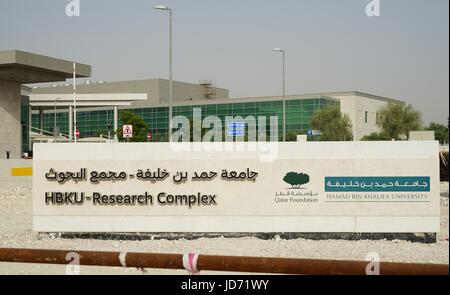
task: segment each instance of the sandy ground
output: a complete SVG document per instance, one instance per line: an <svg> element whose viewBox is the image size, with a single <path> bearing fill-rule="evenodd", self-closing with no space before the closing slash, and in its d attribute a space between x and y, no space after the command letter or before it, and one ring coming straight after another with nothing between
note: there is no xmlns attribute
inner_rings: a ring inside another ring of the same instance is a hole
<svg viewBox="0 0 450 295"><path fill-rule="evenodd" d="M39 241L36 234L32 232L32 204L30 188L20 187L12 189L3 189L0 183L0 247L27 248L41 248L73 250L123 251L132 252L175 253L184 253L193 252L203 254L305 258L364 260L368 252L377 252L384 261L449 264L449 244L448 240L449 226L449 182L441 183L441 231L438 235L436 244L426 244L403 241L388 241L384 240L376 241L354 241L332 240L313 241L304 239L288 240L275 239L271 240L263 240L251 237L243 238L224 238L189 240L110 241L83 239L63 239L48 237ZM11 263L0 263L0 274L65 274L66 265L54 265ZM100 267L81 266L80 274L143 274L140 270L128 268ZM186 274L186 271L174 271L147 269L145 274ZM218 272L204 272L204 274L218 274Z"/></svg>

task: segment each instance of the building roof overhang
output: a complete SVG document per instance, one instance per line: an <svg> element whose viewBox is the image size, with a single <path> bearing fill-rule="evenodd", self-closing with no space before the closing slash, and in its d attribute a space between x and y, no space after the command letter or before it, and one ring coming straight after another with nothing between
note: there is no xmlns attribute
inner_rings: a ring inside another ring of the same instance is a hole
<svg viewBox="0 0 450 295"><path fill-rule="evenodd" d="M17 50L11 50L7 51L0 51L0 80L14 82L22 84L64 81L69 78L73 78L73 62L69 61L36 54ZM89 65L79 63L75 63L76 69L76 78L90 77L91 73L91 66Z"/></svg>

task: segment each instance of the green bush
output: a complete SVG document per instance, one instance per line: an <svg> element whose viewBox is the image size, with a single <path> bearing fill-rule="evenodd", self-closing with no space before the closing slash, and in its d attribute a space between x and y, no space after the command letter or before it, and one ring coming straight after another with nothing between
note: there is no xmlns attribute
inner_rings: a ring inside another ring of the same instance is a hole
<svg viewBox="0 0 450 295"><path fill-rule="evenodd" d="M298 136L297 132L293 132L291 131L286 133L286 141L289 142L296 142L297 140L297 134Z"/></svg>
<svg viewBox="0 0 450 295"><path fill-rule="evenodd" d="M121 110L120 113L120 120L121 124L126 125L133 125L133 137L128 141L133 142L147 142L147 133L149 129L148 125L145 122L140 116L128 110ZM118 137L120 141L124 141L123 134L123 130L121 125L116 131Z"/></svg>
<svg viewBox="0 0 450 295"><path fill-rule="evenodd" d="M352 126L351 121L347 115L342 113L338 107L329 107L321 110L316 111L311 119L311 124L312 128L321 132L321 136L319 138L320 141L353 141Z"/></svg>
<svg viewBox="0 0 450 295"><path fill-rule="evenodd" d="M386 141L390 140L389 136L388 136L384 133L379 132L381 133L374 132L369 135L364 136L361 140L362 141Z"/></svg>
<svg viewBox="0 0 450 295"><path fill-rule="evenodd" d="M448 126L443 125L438 123L433 123L433 122L425 129L427 130L434 131L436 140L437 140L442 144L447 143L449 140L449 131Z"/></svg>

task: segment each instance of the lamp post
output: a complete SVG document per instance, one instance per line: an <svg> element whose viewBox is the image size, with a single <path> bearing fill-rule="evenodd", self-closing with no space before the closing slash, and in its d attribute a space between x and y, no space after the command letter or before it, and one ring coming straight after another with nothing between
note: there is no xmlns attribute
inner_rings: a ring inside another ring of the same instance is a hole
<svg viewBox="0 0 450 295"><path fill-rule="evenodd" d="M156 5L154 8L157 10L165 11L169 12L169 141L172 141L172 115L173 95L173 28L172 13L172 9L166 6L162 5Z"/></svg>
<svg viewBox="0 0 450 295"><path fill-rule="evenodd" d="M285 50L281 48L274 48L273 51L282 53L282 68L283 74L282 72L283 78L283 142L287 141L286 140L286 112L285 93Z"/></svg>
<svg viewBox="0 0 450 295"><path fill-rule="evenodd" d="M76 64L77 63L73 62L73 122L74 126L73 127L74 143L78 142L77 141L77 119L76 100Z"/></svg>

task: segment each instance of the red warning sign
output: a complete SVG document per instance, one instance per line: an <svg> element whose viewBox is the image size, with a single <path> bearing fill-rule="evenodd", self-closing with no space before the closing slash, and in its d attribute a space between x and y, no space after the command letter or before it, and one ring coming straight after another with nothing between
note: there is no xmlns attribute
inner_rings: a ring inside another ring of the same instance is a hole
<svg viewBox="0 0 450 295"><path fill-rule="evenodd" d="M123 137L126 138L132 138L133 134L133 126L131 125L123 125Z"/></svg>

